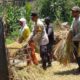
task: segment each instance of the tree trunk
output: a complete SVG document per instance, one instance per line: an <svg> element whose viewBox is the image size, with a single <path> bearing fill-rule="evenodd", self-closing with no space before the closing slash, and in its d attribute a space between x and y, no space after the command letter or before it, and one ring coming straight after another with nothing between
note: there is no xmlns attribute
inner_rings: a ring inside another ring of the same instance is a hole
<svg viewBox="0 0 80 80"><path fill-rule="evenodd" d="M4 35L4 31L3 27L2 18L0 16L0 80L9 80L8 66L7 57L5 49L5 44Z"/></svg>

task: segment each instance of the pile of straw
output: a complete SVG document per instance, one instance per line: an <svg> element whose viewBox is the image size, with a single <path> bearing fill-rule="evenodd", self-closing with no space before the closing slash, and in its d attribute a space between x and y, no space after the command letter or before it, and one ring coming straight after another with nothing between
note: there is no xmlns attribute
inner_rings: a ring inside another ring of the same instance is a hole
<svg viewBox="0 0 80 80"><path fill-rule="evenodd" d="M17 51L23 47L22 44L17 43L19 42L14 42L14 43L7 45L6 44L6 48L7 48L9 53L9 57L14 57L15 56Z"/></svg>
<svg viewBox="0 0 80 80"><path fill-rule="evenodd" d="M55 49L54 54L54 55L59 62L65 64L67 63L66 57L67 57L66 53L64 52L66 52L65 45L65 40L64 39L62 40L56 45L54 49Z"/></svg>
<svg viewBox="0 0 80 80"><path fill-rule="evenodd" d="M75 61L75 58L73 53L75 52L73 50L75 46L74 45L72 40L73 38L73 34L70 32L69 32L66 39L66 53L68 54L68 58L69 62L71 62Z"/></svg>

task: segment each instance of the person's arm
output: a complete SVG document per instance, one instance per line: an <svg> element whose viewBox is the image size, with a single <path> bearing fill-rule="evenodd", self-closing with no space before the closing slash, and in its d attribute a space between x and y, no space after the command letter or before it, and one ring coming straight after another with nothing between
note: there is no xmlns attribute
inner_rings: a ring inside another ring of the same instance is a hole
<svg viewBox="0 0 80 80"><path fill-rule="evenodd" d="M74 18L70 27L70 31L73 32L73 28Z"/></svg>

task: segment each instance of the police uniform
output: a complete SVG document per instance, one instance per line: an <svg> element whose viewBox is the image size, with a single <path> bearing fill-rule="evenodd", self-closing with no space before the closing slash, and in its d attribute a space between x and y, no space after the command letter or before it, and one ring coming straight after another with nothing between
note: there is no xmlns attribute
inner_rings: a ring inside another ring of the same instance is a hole
<svg viewBox="0 0 80 80"><path fill-rule="evenodd" d="M40 19L37 19L37 23L36 21L32 34L31 38L35 43L36 45L40 46L40 54L42 61L42 67L45 68L46 68L46 59L47 55L46 57L47 49L47 45L49 42L49 40L46 32L45 27L43 23Z"/></svg>
<svg viewBox="0 0 80 80"><path fill-rule="evenodd" d="M73 34L73 41L76 48L74 48L74 54L76 58L77 62L79 66L79 71L80 69L80 56L78 56L78 52L79 42L74 40L74 37L78 34L80 33L80 16L76 19L74 18L71 26L71 30ZM77 11L80 12L80 8L78 6L74 6L72 9L72 12L73 10L76 14Z"/></svg>

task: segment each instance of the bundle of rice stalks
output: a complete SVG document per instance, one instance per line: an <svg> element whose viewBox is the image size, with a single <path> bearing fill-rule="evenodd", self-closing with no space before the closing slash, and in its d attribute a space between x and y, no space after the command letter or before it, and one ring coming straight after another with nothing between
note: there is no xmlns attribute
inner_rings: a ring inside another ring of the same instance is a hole
<svg viewBox="0 0 80 80"><path fill-rule="evenodd" d="M73 52L74 47L73 40L72 42L73 34L70 32L69 32L66 39L66 54L67 52L69 62L73 62L75 59L73 54L74 50Z"/></svg>
<svg viewBox="0 0 80 80"><path fill-rule="evenodd" d="M74 58L73 55L73 46L72 39L72 35L69 31L69 33L65 31L64 33L66 34L62 35L61 35L63 39L55 46L54 51L54 55L59 62L65 65L67 65L67 63L68 63Z"/></svg>
<svg viewBox="0 0 80 80"><path fill-rule="evenodd" d="M15 42L6 46L7 48L9 53L9 57L14 57L15 56L17 51L21 48L22 48L22 44L17 43L19 42Z"/></svg>
<svg viewBox="0 0 80 80"><path fill-rule="evenodd" d="M27 44L28 46L27 42L25 42L21 44L17 42L14 42L14 43L7 45L6 44L6 49L7 47L9 57L13 58L14 57L18 54L21 53L21 54L24 53L23 49L26 48Z"/></svg>
<svg viewBox="0 0 80 80"><path fill-rule="evenodd" d="M59 62L65 64L67 64L68 60L67 62L67 56L65 52L66 52L66 48L65 45L66 41L64 39L62 40L56 45L54 49L55 49L54 54L54 55Z"/></svg>

